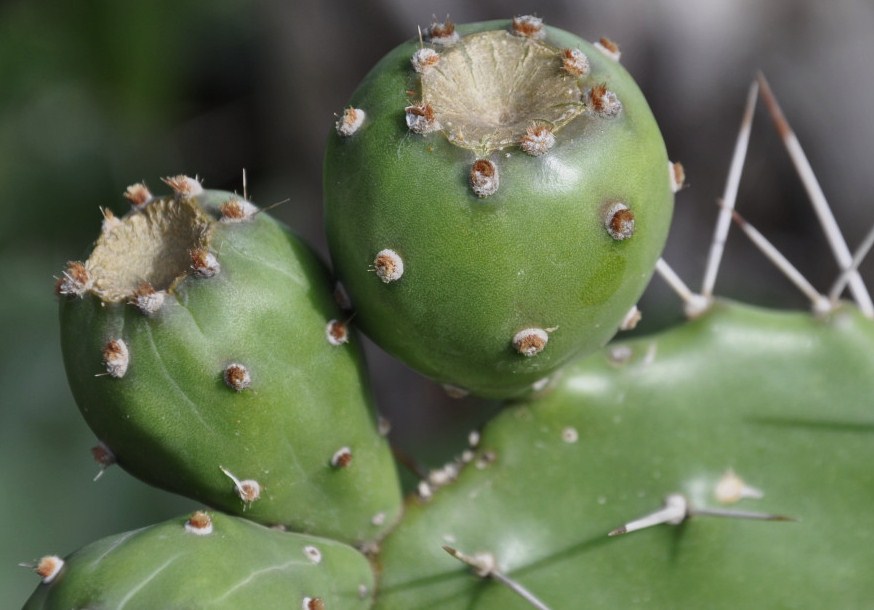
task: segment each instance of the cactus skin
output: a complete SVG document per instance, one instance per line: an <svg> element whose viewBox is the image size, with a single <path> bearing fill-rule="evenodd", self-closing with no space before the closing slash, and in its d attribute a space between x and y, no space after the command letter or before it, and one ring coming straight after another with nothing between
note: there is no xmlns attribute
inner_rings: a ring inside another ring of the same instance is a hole
<svg viewBox="0 0 874 610"><path fill-rule="evenodd" d="M550 74L560 73L559 49L581 48L591 63L591 73L581 78L563 76L564 87L578 86L582 97L589 88L604 82L620 99L623 108L615 118L602 118L588 110L555 131L556 145L542 156L531 156L512 143L490 151L488 145L455 146L440 132L418 135L405 126L405 108L422 96L420 79L409 61L420 45L416 38L391 51L369 74L351 98L350 107L364 110L364 120L351 135L333 133L328 141L324 179L327 235L337 275L349 292L357 312L356 324L382 347L432 379L490 398L518 395L580 353L590 353L606 343L645 288L666 238L673 204L664 143L644 97L624 68L587 42L556 28L547 28L544 43L554 48ZM605 228L604 205L625 201L635 216L634 236L623 240L612 239ZM497 167L501 183L494 194L479 198L470 185L469 173L476 158L489 158ZM513 350L512 337L527 327L548 331L548 344L537 356L526 357ZM391 248L403 259L405 272L397 281L383 282L372 269L377 252ZM463 34L508 30L508 21L457 26ZM432 45L445 58L452 48Z"/></svg>
<svg viewBox="0 0 874 610"><path fill-rule="evenodd" d="M548 395L505 411L484 430L478 453L494 451L495 462L484 468L467 467L455 484L437 491L430 503L410 506L402 524L382 543L379 609L422 607L496 609L531 607L497 583L481 581L439 547L448 543L468 553L492 551L501 567L552 608L759 608L866 608L874 596L870 570L874 556L874 530L866 524L874 496L871 396L874 392L874 324L848 305L820 321L802 313L780 313L720 301L704 317L656 336L624 343L571 365ZM659 508L666 494L680 491L696 506L720 506L713 497L714 484L730 468L766 495L725 507L795 516L798 523L778 523L695 516L680 526L661 525L610 539L607 532ZM578 432L576 443L561 438L568 427ZM615 360L628 347L627 361Z"/></svg>
<svg viewBox="0 0 874 610"><path fill-rule="evenodd" d="M138 530L112 536L88 545L69 556L57 577L50 584L41 584L24 606L24 610L46 610L78 608L125 608L129 610L164 608L212 608L216 609L263 608L301 608L304 597L321 599L325 608L368 608L373 587L373 574L366 558L354 549L335 541L270 529L247 520L211 512L213 531L207 535L197 535L185 530L186 518L179 518ZM318 564L308 556L306 547L315 547L321 555Z"/></svg>
<svg viewBox="0 0 874 610"><path fill-rule="evenodd" d="M190 272L174 282L160 310L148 316L125 302L106 302L92 291L81 297L62 296L60 306L63 355L72 392L88 424L125 470L149 483L259 522L348 541L372 540L397 519L401 504L400 490L390 449L378 432L359 346L351 334L347 344L332 345L325 336L328 320L343 318L331 295L333 287L322 264L302 242L264 212L241 222L219 222L214 219L231 194L205 190L201 195L153 200L138 216L161 204L194 211L208 219L209 250L216 255L221 270L212 277L196 278ZM126 372L119 378L105 372L102 355L108 340L122 338L130 355ZM252 381L249 387L236 392L223 381L223 372L230 363L245 363ZM240 479L254 479L261 487L260 499L245 503L223 468ZM353 457L347 468L332 467L331 458L341 447L349 447Z"/></svg>

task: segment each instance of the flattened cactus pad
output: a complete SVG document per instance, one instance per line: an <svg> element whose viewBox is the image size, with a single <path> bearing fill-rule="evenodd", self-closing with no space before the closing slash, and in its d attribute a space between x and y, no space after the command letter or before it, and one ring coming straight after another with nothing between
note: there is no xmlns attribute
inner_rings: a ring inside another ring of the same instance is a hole
<svg viewBox="0 0 874 610"><path fill-rule="evenodd" d="M67 610L73 608L124 608L128 610L153 610L159 608L207 608L235 610L243 608L284 608L308 610L342 608L363 610L370 607L370 597L373 591L373 575L366 558L353 548L332 540L274 530L243 519L212 512L199 511L191 516L112 536L90 544L67 557L54 576L39 586L25 605L24 610Z"/></svg>
<svg viewBox="0 0 874 610"><path fill-rule="evenodd" d="M357 541L373 539L396 520L400 510L400 491L390 450L378 430L359 347L332 295L333 287L322 264L305 244L252 204L230 193L202 190L196 181L182 177L170 180L176 195L157 198L137 187L135 208L121 220L107 214L103 230L88 261L70 264L58 282L63 354L70 384L81 411L108 454L124 469L152 484L266 524L283 524L294 530ZM348 468L333 468L331 459L341 447L350 453Z"/></svg>
<svg viewBox="0 0 874 610"><path fill-rule="evenodd" d="M568 367L551 392L505 411L482 431L474 457L455 482L436 490L429 501L414 500L400 526L383 541L378 609L437 607L442 609L523 610L532 607L493 579L480 579L440 547L447 544L470 555L490 556L497 568L553 608L784 608L867 607L874 596L870 567L874 558L874 530L866 522L874 497L871 463L874 459L874 357L874 324L849 305L819 319L800 313L773 312L719 301L703 317L662 334L612 346ZM646 524L638 519L662 511L662 524L632 531ZM741 518L745 516L798 519L793 522Z"/></svg>
<svg viewBox="0 0 874 610"><path fill-rule="evenodd" d="M673 194L664 144L649 107L633 80L617 61L581 39L531 18L456 27L445 22L426 29L423 46L417 38L395 48L364 79L329 139L324 178L328 239L335 267L356 308L356 323L381 346L438 382L485 396L502 397L521 393L579 353L598 349L612 336L645 287L665 241L672 212ZM520 331L533 328L549 335L542 349L519 349L514 339Z"/></svg>

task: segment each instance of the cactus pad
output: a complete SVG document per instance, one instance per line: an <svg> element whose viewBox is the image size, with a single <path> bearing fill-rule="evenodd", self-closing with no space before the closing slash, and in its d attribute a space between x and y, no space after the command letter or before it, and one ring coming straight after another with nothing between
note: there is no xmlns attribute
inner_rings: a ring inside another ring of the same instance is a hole
<svg viewBox="0 0 874 610"><path fill-rule="evenodd" d="M86 546L65 559L61 568L49 581L40 585L25 605L25 610L46 610L78 608L116 608L151 610L157 608L212 608L216 609L263 608L288 608L308 610L369 608L374 577L366 558L353 548L331 540L273 530L246 520L218 513L198 511L191 516L109 537Z"/></svg>
<svg viewBox="0 0 874 610"><path fill-rule="evenodd" d="M360 327L384 348L436 381L485 396L502 397L521 393L579 353L598 349L612 336L645 287L666 238L674 200L664 144L649 107L633 80L614 58L568 32L544 26L535 18L467 25L436 24L427 30L424 45L414 39L394 49L372 70L354 94L328 142L324 178L328 240L337 273L351 296Z"/></svg>
<svg viewBox="0 0 874 610"><path fill-rule="evenodd" d="M848 305L819 320L801 313L779 313L720 301L705 316L659 335L614 345L566 369L554 388L539 399L507 410L484 430L474 459L455 482L437 491L428 503L415 499L402 524L383 542L379 608L530 608L525 602L496 582L480 579L440 548L448 544L469 554L490 553L499 569L553 608L808 608L868 606L874 593L869 567L874 563L874 530L865 523L874 499L874 418L870 398L874 390L874 324ZM612 537L607 533L635 529L635 520L660 509L666 500L681 513L672 522ZM740 511L799 520L787 523L709 516L705 512ZM684 520L683 505L693 515Z"/></svg>
<svg viewBox="0 0 874 610"><path fill-rule="evenodd" d="M107 214L103 232L87 262L71 264L58 283L63 351L69 381L79 407L109 456L132 474L152 484L266 524L283 524L294 530L357 541L375 538L397 518L400 508L400 492L390 450L378 431L359 348L332 296L332 286L323 266L302 242L252 204L227 192L203 191L195 180L176 178L173 197L142 196L132 186L136 207L122 220ZM334 455L343 448L349 456L342 466L333 462Z"/></svg>

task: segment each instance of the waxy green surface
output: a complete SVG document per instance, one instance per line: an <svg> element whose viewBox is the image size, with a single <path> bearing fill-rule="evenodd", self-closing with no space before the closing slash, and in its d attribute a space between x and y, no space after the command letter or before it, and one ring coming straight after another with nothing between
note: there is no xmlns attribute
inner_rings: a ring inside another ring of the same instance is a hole
<svg viewBox="0 0 874 610"><path fill-rule="evenodd" d="M485 428L477 453L494 452L494 462L483 468L470 465L455 484L437 491L430 504L413 500L404 521L383 544L379 608L522 609L531 607L496 582L481 580L440 548L447 543L466 553L493 552L501 568L553 608L863 608L874 600L874 528L869 517L874 495L874 324L849 305L820 321L806 314L768 311L720 301L701 318L656 336L617 344L566 369L554 389L538 400L513 406ZM607 532L659 508L669 493L683 493L694 507L714 507L788 515L798 522L768 522L696 516L679 526L663 525L610 538ZM765 497L722 506L714 497L714 486L730 468ZM579 437L568 443L569 428Z"/></svg>
<svg viewBox="0 0 874 610"><path fill-rule="evenodd" d="M71 388L83 415L99 439L111 449L124 469L149 483L266 524L283 524L294 530L354 541L373 539L397 519L400 509L400 490L393 460L385 439L379 435L358 339L351 332L349 343L337 346L328 343L325 330L329 319L344 319L332 297L333 287L322 264L300 240L266 214L260 212L247 222L214 224L211 248L222 268L213 279L189 277L180 283L157 314L148 318L130 304L104 304L94 296L61 298L60 311L63 355ZM131 360L125 377L118 379L105 374L101 355L108 340L121 337L128 345ZM251 374L252 386L238 393L222 381L226 365L243 362ZM261 485L261 498L247 506L237 495L234 483L219 467L242 479L254 479ZM212 213L229 197L228 193L208 192L198 200ZM353 461L345 468L332 468L331 457L342 447L350 448Z"/></svg>
<svg viewBox="0 0 874 610"><path fill-rule="evenodd" d="M419 80L410 66L410 57L420 47L418 39L407 41L388 54L368 75L348 103L368 115L356 134L344 138L332 132L328 142L324 177L327 233L335 270L352 297L358 325L381 346L416 369L442 383L455 385L483 396L500 397L518 394L581 352L591 352L605 344L646 286L666 238L673 206L664 143L644 97L625 69L586 42L556 28L548 28L545 41L557 48L581 48L593 67L580 88L604 82L623 102L622 114L611 120L583 114L557 132L557 145L543 157L532 157L513 147L490 154L500 174L500 189L482 200L471 191L467 178L476 154L449 143L442 133L414 134L405 125L405 107L417 101ZM636 215L635 235L629 239L615 242L605 230L601 210L606 201L624 200ZM518 331L531 327L552 329L545 351L529 359L513 351L510 340ZM397 281L385 285L373 271L374 256L384 248L394 249L403 259L406 273ZM508 21L458 26L462 34L508 28Z"/></svg>
<svg viewBox="0 0 874 610"><path fill-rule="evenodd" d="M243 519L212 512L213 532L207 535L197 535L185 530L186 517L106 538L88 545L67 557L64 567L51 583L39 585L23 610L117 609L136 610L174 609L178 610L203 608L237 610L243 608L303 608L303 598L320 598L326 608L367 609L373 589L373 574L366 558L353 548L332 540L274 530ZM319 559L316 563L312 548L316 549Z"/></svg>

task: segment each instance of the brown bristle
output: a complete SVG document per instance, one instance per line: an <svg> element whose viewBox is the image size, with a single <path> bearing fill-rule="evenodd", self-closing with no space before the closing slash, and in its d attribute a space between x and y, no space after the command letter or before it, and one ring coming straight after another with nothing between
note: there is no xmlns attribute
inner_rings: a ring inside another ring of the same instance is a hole
<svg viewBox="0 0 874 610"><path fill-rule="evenodd" d="M55 283L55 291L57 295L71 295L82 296L90 285L91 281L90 275L82 262L76 261L70 261L62 275Z"/></svg>
<svg viewBox="0 0 874 610"><path fill-rule="evenodd" d="M478 159L473 165L471 171L486 177L494 177L496 170L495 164L486 159Z"/></svg>
<svg viewBox="0 0 874 610"><path fill-rule="evenodd" d="M616 54L620 52L620 48L618 44L612 40L606 37L601 37L598 42L606 49L612 53Z"/></svg>
<svg viewBox="0 0 874 610"><path fill-rule="evenodd" d="M343 447L334 454L331 459L331 466L338 469L345 468L351 464L353 456L351 450L347 447Z"/></svg>
<svg viewBox="0 0 874 610"><path fill-rule="evenodd" d="M310 598L307 604L307 610L325 610L325 605L324 601L320 598Z"/></svg>
<svg viewBox="0 0 874 610"><path fill-rule="evenodd" d="M337 320L332 320L328 323L326 331L329 342L333 345L340 345L346 343L348 340L348 330L346 325L344 322Z"/></svg>
<svg viewBox="0 0 874 610"><path fill-rule="evenodd" d="M561 52L562 68L564 71L572 76L580 77L586 75L589 71L589 60L579 49L571 48L566 48Z"/></svg>
<svg viewBox="0 0 874 610"><path fill-rule="evenodd" d="M133 206L139 208L144 206L153 198L151 193L144 183L138 183L133 185L128 186L123 196L129 200Z"/></svg>
<svg viewBox="0 0 874 610"><path fill-rule="evenodd" d="M245 211L242 205L238 199L232 198L220 205L220 212L222 217L232 219L239 220L245 218Z"/></svg>
<svg viewBox="0 0 874 610"><path fill-rule="evenodd" d="M600 112L604 110L604 97L607 92L607 88L606 83L600 83L593 86L591 90L591 104L596 112Z"/></svg>
<svg viewBox="0 0 874 610"><path fill-rule="evenodd" d="M452 37L455 33L455 25L451 20L447 19L443 22L434 22L428 29L428 35L432 38L447 38Z"/></svg>
<svg viewBox="0 0 874 610"><path fill-rule="evenodd" d="M208 528L212 523L209 514L203 511L195 511L189 518L187 523L192 527L200 530Z"/></svg>
<svg viewBox="0 0 874 610"><path fill-rule="evenodd" d="M539 38L543 36L543 26L542 19L529 15L514 17L512 21L512 30L517 35L530 38Z"/></svg>
<svg viewBox="0 0 874 610"><path fill-rule="evenodd" d="M241 391L247 388L251 385L251 380L250 375L246 367L241 364L234 363L226 367L224 374L225 383L232 389L237 391Z"/></svg>
<svg viewBox="0 0 874 610"><path fill-rule="evenodd" d="M673 172L674 182L677 186L678 189L683 187L686 178L684 166L679 162L674 162L672 168L673 166Z"/></svg>

